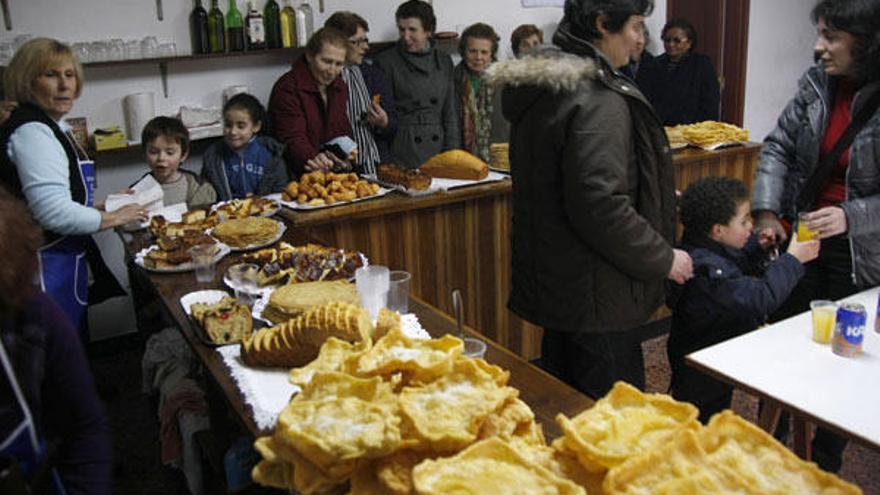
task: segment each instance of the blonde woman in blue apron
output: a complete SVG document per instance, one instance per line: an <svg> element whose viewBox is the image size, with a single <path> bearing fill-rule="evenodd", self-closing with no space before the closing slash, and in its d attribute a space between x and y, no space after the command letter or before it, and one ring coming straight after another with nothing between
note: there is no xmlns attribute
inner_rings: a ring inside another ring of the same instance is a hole
<svg viewBox="0 0 880 495"><path fill-rule="evenodd" d="M4 73L4 87L7 99L18 102L18 106L0 129L0 181L14 194L26 202L38 224L43 228L46 243L39 251L39 285L64 311L86 341L86 308L89 301L88 272L87 263L91 266L94 279L104 285L97 291L120 295L124 293L104 263L90 235L104 229L146 219L146 211L135 204L110 213L94 207L95 165L77 144L63 118L71 109L83 86L82 67L68 46L49 38L37 38L26 43L17 51Z"/></svg>
<svg viewBox="0 0 880 495"><path fill-rule="evenodd" d="M0 190L0 252L4 253L6 264L0 268L0 493L23 493L20 488L28 487L35 493L74 494L110 494L112 482L112 449L109 426L96 392L79 336L63 311L33 283L38 263L37 252L42 243L41 230L33 223L25 204Z"/></svg>

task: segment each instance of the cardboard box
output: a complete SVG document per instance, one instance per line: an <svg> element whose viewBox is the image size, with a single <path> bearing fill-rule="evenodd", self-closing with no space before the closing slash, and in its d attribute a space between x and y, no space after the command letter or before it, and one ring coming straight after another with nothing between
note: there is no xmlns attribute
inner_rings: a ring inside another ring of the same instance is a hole
<svg viewBox="0 0 880 495"><path fill-rule="evenodd" d="M94 148L96 151L100 151L127 147L128 145L125 134L118 126L96 129L93 134Z"/></svg>

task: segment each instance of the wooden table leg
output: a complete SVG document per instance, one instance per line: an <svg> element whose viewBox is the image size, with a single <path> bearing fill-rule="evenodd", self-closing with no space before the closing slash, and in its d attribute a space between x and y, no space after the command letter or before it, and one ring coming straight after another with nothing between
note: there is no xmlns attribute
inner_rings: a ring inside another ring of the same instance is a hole
<svg viewBox="0 0 880 495"><path fill-rule="evenodd" d="M811 426L808 422L804 420L802 416L796 414L792 414L793 418L793 434L794 452L803 459L809 461L811 460Z"/></svg>
<svg viewBox="0 0 880 495"><path fill-rule="evenodd" d="M758 426L770 434L773 435L777 426L781 412L781 408L778 402L768 399L764 399L758 420Z"/></svg>

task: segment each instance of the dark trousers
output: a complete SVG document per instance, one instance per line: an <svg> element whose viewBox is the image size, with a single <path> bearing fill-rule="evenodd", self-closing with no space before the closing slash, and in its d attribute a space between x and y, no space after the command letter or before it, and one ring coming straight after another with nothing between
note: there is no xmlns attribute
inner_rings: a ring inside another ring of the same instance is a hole
<svg viewBox="0 0 880 495"><path fill-rule="evenodd" d="M805 274L790 296L779 310L771 317L771 321L778 321L809 310L810 301L816 299L838 300L858 292L859 288L854 284L851 275L852 265L848 239L844 235L822 240L819 258L805 265ZM817 428L812 444L813 460L824 470L834 472L839 470L841 463L841 455L847 444L847 440L823 428ZM788 430L789 419L787 413L782 413L776 435L779 438L784 437Z"/></svg>
<svg viewBox="0 0 880 495"><path fill-rule="evenodd" d="M715 414L729 408L733 391L733 386L709 376L684 363L684 356L677 359L670 356L672 371L672 378L670 386L670 394L677 400L691 403L698 407L700 421L706 423Z"/></svg>
<svg viewBox="0 0 880 495"><path fill-rule="evenodd" d="M574 388L595 399L603 397L612 387L616 381L622 380L644 391L645 385L644 364L640 338L635 330L605 333L576 333L544 328L542 343L541 367L548 372Z"/></svg>

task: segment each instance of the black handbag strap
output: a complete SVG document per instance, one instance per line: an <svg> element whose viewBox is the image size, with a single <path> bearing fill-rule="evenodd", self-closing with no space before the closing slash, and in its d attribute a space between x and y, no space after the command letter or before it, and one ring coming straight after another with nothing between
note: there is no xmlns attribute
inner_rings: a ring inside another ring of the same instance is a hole
<svg viewBox="0 0 880 495"><path fill-rule="evenodd" d="M822 157L813 173L804 186L798 196L796 204L799 212L811 209L820 190L824 186L845 150L850 147L856 135L876 111L880 103L880 89L872 93L864 105L859 110L851 121L843 134L837 141L830 152Z"/></svg>

